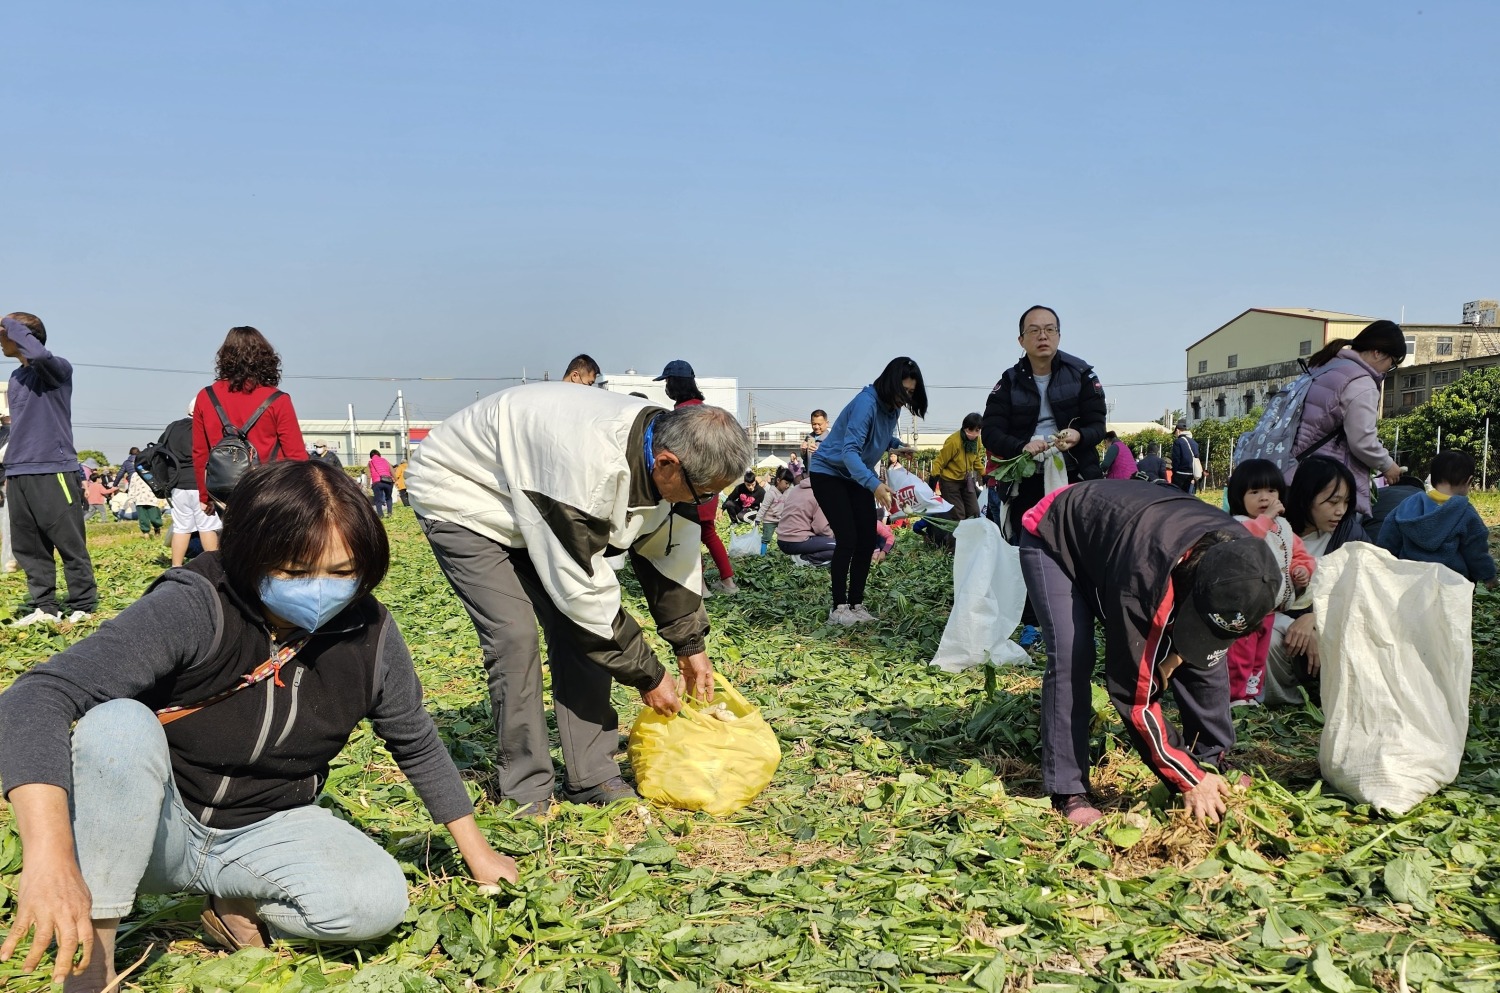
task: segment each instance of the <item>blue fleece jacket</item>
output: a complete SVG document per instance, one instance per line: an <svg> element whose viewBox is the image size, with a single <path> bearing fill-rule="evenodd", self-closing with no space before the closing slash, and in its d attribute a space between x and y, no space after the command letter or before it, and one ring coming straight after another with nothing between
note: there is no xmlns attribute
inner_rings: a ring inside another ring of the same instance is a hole
<svg viewBox="0 0 1500 993"><path fill-rule="evenodd" d="M1424 493L1411 496L1398 506L1383 523L1378 543L1399 558L1443 564L1473 582L1487 582L1497 576L1496 565L1488 550L1489 531L1480 516L1464 495L1454 495L1441 504Z"/></svg>
<svg viewBox="0 0 1500 993"><path fill-rule="evenodd" d="M5 459L6 477L81 471L74 444L71 420L72 366L68 361L51 353L24 324L11 318L3 318L0 325L26 361L10 375L8 399L13 424Z"/></svg>
<svg viewBox="0 0 1500 993"><path fill-rule="evenodd" d="M886 450L903 447L903 443L894 436L898 423L901 408L888 408L879 401L873 385L867 385L840 413L810 460L809 472L835 475L856 482L873 492L882 482L872 468Z"/></svg>

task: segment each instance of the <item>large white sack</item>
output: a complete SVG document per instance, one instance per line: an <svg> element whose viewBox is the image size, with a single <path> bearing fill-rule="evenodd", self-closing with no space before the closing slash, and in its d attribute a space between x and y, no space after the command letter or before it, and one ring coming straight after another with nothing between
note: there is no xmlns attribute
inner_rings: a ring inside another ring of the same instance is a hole
<svg viewBox="0 0 1500 993"><path fill-rule="evenodd" d="M1005 542L996 524L982 517L961 521L955 530L954 579L954 603L932 665L949 672L958 672L986 662L997 665L1028 663L1027 652L1009 638L1020 624L1027 592L1019 562L1019 549Z"/></svg>
<svg viewBox="0 0 1500 993"><path fill-rule="evenodd" d="M1321 684L1325 723L1318 757L1323 777L1339 792L1399 815L1456 778L1467 735L1472 657L1472 583L1442 565L1400 560L1370 543L1352 542L1319 561L1312 588L1322 664Z"/></svg>
<svg viewBox="0 0 1500 993"><path fill-rule="evenodd" d="M897 465L887 469L887 484L894 494L898 509L903 514L915 515L945 513L954 509L952 505L934 493L931 487L904 467Z"/></svg>

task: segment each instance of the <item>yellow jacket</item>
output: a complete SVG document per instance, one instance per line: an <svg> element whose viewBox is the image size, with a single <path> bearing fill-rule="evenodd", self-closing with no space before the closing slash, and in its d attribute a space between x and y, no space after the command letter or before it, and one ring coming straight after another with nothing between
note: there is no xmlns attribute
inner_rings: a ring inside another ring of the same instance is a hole
<svg viewBox="0 0 1500 993"><path fill-rule="evenodd" d="M406 490L405 475L407 465L407 461L403 461L395 466L393 470L395 488L402 491Z"/></svg>
<svg viewBox="0 0 1500 993"><path fill-rule="evenodd" d="M985 451L982 444L975 442L975 450L971 453L964 450L965 439L961 429L948 437L944 443L933 465L933 475L952 481L962 481L971 470L978 478L983 476L985 460Z"/></svg>

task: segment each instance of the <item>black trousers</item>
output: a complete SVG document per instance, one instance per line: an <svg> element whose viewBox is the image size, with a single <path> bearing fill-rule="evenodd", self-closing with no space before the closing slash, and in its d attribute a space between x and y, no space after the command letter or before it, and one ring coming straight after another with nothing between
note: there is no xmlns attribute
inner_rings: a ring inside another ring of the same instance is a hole
<svg viewBox="0 0 1500 993"><path fill-rule="evenodd" d="M833 531L836 544L830 571L834 607L844 604L860 604L864 602L865 586L876 544L876 509L872 493L861 485L831 474L813 473L811 477L814 495Z"/></svg>
<svg viewBox="0 0 1500 993"><path fill-rule="evenodd" d="M93 612L97 604L97 588L86 541L84 521L85 507L78 473L56 473L36 475L11 475L7 478L13 549L17 562L28 579L28 607L59 615L55 553L62 558L69 611Z"/></svg>

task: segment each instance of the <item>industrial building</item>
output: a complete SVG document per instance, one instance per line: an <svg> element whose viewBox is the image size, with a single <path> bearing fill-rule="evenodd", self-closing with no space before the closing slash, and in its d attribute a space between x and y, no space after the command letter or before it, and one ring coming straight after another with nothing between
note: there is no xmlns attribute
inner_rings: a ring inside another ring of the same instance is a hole
<svg viewBox="0 0 1500 993"><path fill-rule="evenodd" d="M1264 404L1266 398L1302 372L1302 363L1335 338L1352 338L1376 318L1324 310L1293 308L1251 308L1187 348L1187 391L1186 417L1190 426L1206 419L1238 416ZM1383 414L1390 415L1418 405L1467 370L1500 363L1500 330L1490 324L1408 324L1404 324L1408 358L1383 385ZM1482 300L1464 304L1464 315L1473 322L1493 321L1498 309L1494 301Z"/></svg>

